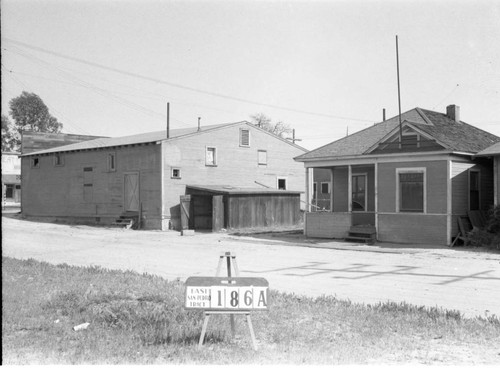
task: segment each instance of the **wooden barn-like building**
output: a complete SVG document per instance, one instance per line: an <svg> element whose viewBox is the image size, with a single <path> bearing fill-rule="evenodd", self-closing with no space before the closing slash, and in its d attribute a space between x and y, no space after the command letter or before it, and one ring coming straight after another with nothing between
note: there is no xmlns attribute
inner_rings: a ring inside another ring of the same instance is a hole
<svg viewBox="0 0 500 368"><path fill-rule="evenodd" d="M190 195L186 188L204 188L210 192L210 186L221 188L239 188L240 194L246 191L254 196L274 194L275 198L294 197L292 207L286 209L294 214L267 217L268 224L292 225L283 222L283 217L295 223L300 219L298 215L305 184L305 171L302 165L292 158L307 151L303 148L247 122L242 122L176 130L163 131L116 138L100 138L22 154L22 214L28 217L44 217L103 224L113 223L121 217L136 217L142 229L181 229L181 196ZM193 228L215 228L209 221L198 213L198 219ZM270 204L282 206L276 213L283 211L283 200L270 200ZM225 197L229 202L237 195L234 191L226 190L230 194ZM231 222L226 222L220 227L233 226ZM252 221L246 221L244 226L253 226ZM212 188L215 197L218 191Z"/></svg>

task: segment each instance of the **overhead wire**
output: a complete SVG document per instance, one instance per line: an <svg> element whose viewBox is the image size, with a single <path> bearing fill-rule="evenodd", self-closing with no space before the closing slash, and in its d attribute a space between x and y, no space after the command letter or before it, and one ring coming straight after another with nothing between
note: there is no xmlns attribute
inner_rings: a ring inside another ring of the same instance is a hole
<svg viewBox="0 0 500 368"><path fill-rule="evenodd" d="M140 74L119 69L79 58L73 57L49 50L31 45L4 37L6 41L19 45L23 47L38 51L81 63L98 68L140 79L173 87L186 90L211 96L235 101L255 105L282 110L303 114L330 118L335 119L347 120L365 122L375 122L372 120L355 118L303 110L277 105L264 103L218 93L192 87L155 78Z"/></svg>

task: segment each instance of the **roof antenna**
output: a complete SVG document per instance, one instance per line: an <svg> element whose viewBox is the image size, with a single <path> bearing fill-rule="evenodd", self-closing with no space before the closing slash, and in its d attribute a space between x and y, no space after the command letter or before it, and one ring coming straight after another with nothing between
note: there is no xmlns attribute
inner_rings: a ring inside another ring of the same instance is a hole
<svg viewBox="0 0 500 368"><path fill-rule="evenodd" d="M398 37L396 34L396 48L397 68L397 73L398 93L398 102L399 112L399 116L400 144L402 143L402 131L401 112L401 106L400 89L400 85L399 66L399 62L398 43Z"/></svg>

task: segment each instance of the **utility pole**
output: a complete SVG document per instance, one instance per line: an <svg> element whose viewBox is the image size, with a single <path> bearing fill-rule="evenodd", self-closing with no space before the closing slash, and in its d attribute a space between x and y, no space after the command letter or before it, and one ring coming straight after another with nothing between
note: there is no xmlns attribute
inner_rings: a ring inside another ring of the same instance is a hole
<svg viewBox="0 0 500 368"><path fill-rule="evenodd" d="M167 103L167 119L166 134L166 138L169 139L170 131L170 105L168 101Z"/></svg>
<svg viewBox="0 0 500 368"><path fill-rule="evenodd" d="M294 145L296 141L302 141L302 139L299 139L295 138L295 129L293 129L292 132L292 138L286 138L287 140L291 140Z"/></svg>
<svg viewBox="0 0 500 368"><path fill-rule="evenodd" d="M400 85L399 66L399 62L398 43L398 37L396 34L396 48L397 68L397 74L398 92L398 96L399 114L399 118L400 142L400 146L402 143L402 131L401 112L401 106L400 89Z"/></svg>

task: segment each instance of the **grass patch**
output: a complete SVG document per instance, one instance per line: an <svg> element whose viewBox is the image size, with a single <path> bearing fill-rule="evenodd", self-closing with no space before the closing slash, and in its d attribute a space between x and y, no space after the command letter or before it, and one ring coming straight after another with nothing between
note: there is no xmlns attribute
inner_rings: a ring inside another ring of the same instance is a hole
<svg viewBox="0 0 500 368"><path fill-rule="evenodd" d="M228 316L212 316L209 324L206 343L201 349L197 348L203 320L202 312L184 310L184 284L177 281L171 282L156 276L131 272L111 271L95 267L82 268L65 265L54 266L32 260L22 261L4 257L2 261L3 275L2 356L4 364L361 364L373 363L482 364L500 362L500 320L496 317L466 319L458 312L391 302L368 305L357 304L327 296L312 298L270 291L270 311L252 313L252 319L259 346L257 354L253 350L244 316L235 316L237 336L231 336ZM86 322L91 323L86 330L74 331L72 327Z"/></svg>

